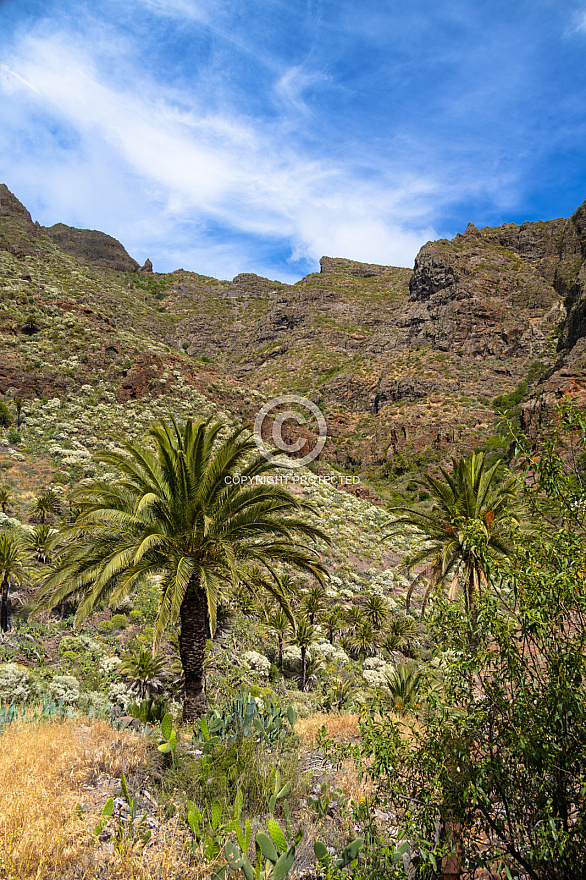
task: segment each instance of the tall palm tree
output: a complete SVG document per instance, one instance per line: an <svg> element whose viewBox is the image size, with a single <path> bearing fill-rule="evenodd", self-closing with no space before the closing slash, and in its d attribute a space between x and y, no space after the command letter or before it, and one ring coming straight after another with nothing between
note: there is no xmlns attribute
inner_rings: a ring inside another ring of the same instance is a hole
<svg viewBox="0 0 586 880"><path fill-rule="evenodd" d="M122 452L105 451L98 457L121 476L116 481L94 481L78 489L74 499L80 510L74 523L62 527L62 537L70 540L42 589L35 612L48 609L70 595L82 595L75 618L78 627L98 603L106 599L115 607L148 572L161 575L158 615L154 629L154 651L168 623L181 619L180 656L185 678L184 717L191 722L206 709L204 662L207 633L215 631L217 606L224 593L245 581L252 589L268 591L294 623L277 565L291 566L323 580L327 573L315 550L308 549L303 540L328 540L322 531L308 521L312 506L297 499L285 486L254 479L276 467L259 454L254 440L245 428L230 428L226 437L220 436L224 426L218 422L188 420L180 426L174 419L154 423L147 434L155 450L127 441Z"/></svg>
<svg viewBox="0 0 586 880"><path fill-rule="evenodd" d="M476 597L482 583L486 583L489 559L510 556L514 548L513 538L515 527L519 524L523 508L517 496L517 480L513 477L499 483L498 478L499 462L488 468L483 453L473 453L464 459L452 459L453 468L450 474L441 467L442 481L428 474L418 481L430 494L432 501L431 511L426 512L415 505L399 506L390 511L398 516L391 525L391 531L414 528L419 537L419 547L406 563L408 568L427 562L426 570L412 582L407 594L407 608L414 588L424 575L428 579L422 606L422 617L431 591L450 580L449 597L454 598L462 578L466 606L474 629L477 615Z"/></svg>
<svg viewBox="0 0 586 880"><path fill-rule="evenodd" d="M8 628L8 598L11 581L19 584L27 574L28 568L28 559L25 549L19 539L2 532L0 536L0 595L0 630L5 633Z"/></svg>

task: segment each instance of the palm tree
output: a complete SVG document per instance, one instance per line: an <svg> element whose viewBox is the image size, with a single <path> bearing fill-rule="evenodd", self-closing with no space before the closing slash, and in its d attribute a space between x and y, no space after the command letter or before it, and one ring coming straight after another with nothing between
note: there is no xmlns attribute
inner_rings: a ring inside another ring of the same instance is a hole
<svg viewBox="0 0 586 880"><path fill-rule="evenodd" d="M519 524L522 506L517 497L517 479L512 477L499 484L498 479L499 462L487 469L484 453L474 453L463 459L452 459L452 474L440 468L443 480L437 479L428 474L418 481L431 494L432 508L427 513L414 504L393 508L391 512L399 515L390 526L393 531L407 527L414 528L419 536L419 548L407 561L406 567L411 568L422 563L428 563L425 571L412 582L406 597L408 609L413 589L423 576L429 578L422 605L422 617L431 591L451 579L449 596L454 599L461 577L464 583L464 595L473 630L476 625L476 596L481 584L487 582L487 569L491 559L510 556L514 550L513 535L514 527Z"/></svg>
<svg viewBox="0 0 586 880"><path fill-rule="evenodd" d="M393 711L401 715L406 714L409 709L417 707L424 681L422 671L414 661L409 661L398 665L390 672L386 674L386 687L390 694Z"/></svg>
<svg viewBox="0 0 586 880"><path fill-rule="evenodd" d="M132 679L132 687L136 688L139 699L144 699L157 682L166 664L166 657L160 653L153 654L145 645L130 651L122 657L122 661L119 667L119 673Z"/></svg>
<svg viewBox="0 0 586 880"><path fill-rule="evenodd" d="M324 608L326 604L326 596L324 587L320 584L316 584L305 593L300 604L300 610L303 615L308 618L310 625L314 626L315 620L315 615L320 613Z"/></svg>
<svg viewBox="0 0 586 880"><path fill-rule="evenodd" d="M0 506L2 510L2 513L6 514L6 509L12 501L12 494L10 488L6 485L0 485Z"/></svg>
<svg viewBox="0 0 586 880"><path fill-rule="evenodd" d="M41 564L46 565L51 563L51 555L56 542L57 531L46 524L41 524L34 528L26 548Z"/></svg>
<svg viewBox="0 0 586 880"><path fill-rule="evenodd" d="M341 631L344 625L344 616L343 611L340 605L336 602L324 615L321 622L327 633L330 644L334 644L336 634Z"/></svg>
<svg viewBox="0 0 586 880"><path fill-rule="evenodd" d="M61 503L59 497L55 491L49 489L39 494L32 504L31 509L31 516L40 519L41 524L45 524L45 519L48 514L61 514Z"/></svg>
<svg viewBox="0 0 586 880"><path fill-rule="evenodd" d="M297 645L301 651L301 673L299 679L299 687L304 692L306 688L307 664L307 651L311 644L319 638L317 627L313 626L303 617L297 624L297 628L295 634L292 639L293 644Z"/></svg>
<svg viewBox="0 0 586 880"><path fill-rule="evenodd" d="M389 609L388 604L382 596L376 595L370 595L365 605L364 610L367 618L372 624L375 629L381 630L385 625L389 616Z"/></svg>
<svg viewBox="0 0 586 880"><path fill-rule="evenodd" d="M364 617L358 626L350 633L350 644L353 652L361 656L373 656L377 654L377 633L371 621Z"/></svg>
<svg viewBox="0 0 586 880"><path fill-rule="evenodd" d="M395 652L405 652L410 653L412 645L418 644L421 639L421 631L415 620L409 616L406 615L393 617L388 624L385 632L385 636L382 646L385 650L391 654Z"/></svg>
<svg viewBox="0 0 586 880"><path fill-rule="evenodd" d="M83 595L76 614L77 627L105 598L114 607L148 573L161 575L158 614L154 630L154 651L158 645L168 623L181 619L180 655L185 677L184 717L191 722L206 709L204 661L207 633L215 631L217 606L226 591L244 583L257 591L266 590L294 622L276 565L288 565L323 580L327 573L315 550L308 549L303 540L328 540L322 531L310 523L308 514L316 512L310 504L301 501L284 486L255 479L276 467L259 454L254 440L245 428L233 428L222 438L223 423L188 420L180 426L174 418L157 422L147 432L155 451L137 443L125 442L124 452L104 451L98 458L120 474L118 481L94 481L76 490L75 499L80 511L75 522L62 528L62 537L70 540L56 567L43 586L35 612L48 609L72 594Z"/></svg>
<svg viewBox="0 0 586 880"><path fill-rule="evenodd" d="M1 582L0 623L0 630L5 633L8 628L8 597L11 581L19 585L28 572L28 561L25 549L19 539L10 536L3 532L0 535L0 578Z"/></svg>
<svg viewBox="0 0 586 880"><path fill-rule="evenodd" d="M278 669L282 669L283 663L283 648L284 642L291 629L291 621L281 608L275 608L269 614L265 626L277 636L278 651L277 660Z"/></svg>

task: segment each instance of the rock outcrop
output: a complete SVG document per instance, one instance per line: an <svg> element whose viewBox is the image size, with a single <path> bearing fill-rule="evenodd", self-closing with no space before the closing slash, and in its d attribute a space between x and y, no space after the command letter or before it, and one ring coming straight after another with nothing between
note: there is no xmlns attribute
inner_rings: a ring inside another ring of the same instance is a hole
<svg viewBox="0 0 586 880"><path fill-rule="evenodd" d="M42 227L44 232L50 237L60 250L73 255L90 264L119 271L135 271L140 268L139 264L132 258L128 254L121 243L111 236L99 231L71 227L61 223L58 223L50 227Z"/></svg>

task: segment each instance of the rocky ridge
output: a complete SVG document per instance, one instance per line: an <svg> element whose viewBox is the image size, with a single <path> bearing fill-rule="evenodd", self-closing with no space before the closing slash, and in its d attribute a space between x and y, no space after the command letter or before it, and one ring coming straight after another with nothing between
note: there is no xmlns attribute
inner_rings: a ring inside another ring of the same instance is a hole
<svg viewBox="0 0 586 880"><path fill-rule="evenodd" d="M495 431L494 397L509 395L527 380L525 423L565 392L582 399L585 387L583 348L586 325L586 202L570 218L478 229L471 224L451 241L428 242L419 252L413 270L324 257L319 270L290 285L246 273L228 282L182 270L167 274L153 273L149 260L139 273L139 266L112 236L57 224L47 229L35 224L24 206L3 185L0 189L0 250L12 259L5 290L15 294L0 314L0 331L22 342L23 315L16 321L14 306L44 310L46 304L83 326L85 367L62 376L62 355L28 360L16 344L1 368L0 391L31 395L76 389L99 370L117 385L117 399L156 398L168 390L169 368L177 370L219 406L246 420L253 418L261 400L290 391L312 398L327 415L328 439L322 457L342 467L399 483L411 465L422 466L489 441ZM48 315L30 344L52 341L50 325L55 316Z"/></svg>

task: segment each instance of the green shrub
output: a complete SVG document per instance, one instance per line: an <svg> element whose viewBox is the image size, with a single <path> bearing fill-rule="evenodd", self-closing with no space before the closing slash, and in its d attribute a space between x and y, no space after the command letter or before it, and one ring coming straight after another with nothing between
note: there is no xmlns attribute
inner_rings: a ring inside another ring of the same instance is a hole
<svg viewBox="0 0 586 880"><path fill-rule="evenodd" d="M7 406L4 402L0 401L0 427L9 427L12 421L10 411Z"/></svg>
<svg viewBox="0 0 586 880"><path fill-rule="evenodd" d="M115 629L114 624L112 619L108 619L110 620L105 620L101 621L98 625L98 630L103 633L111 633Z"/></svg>
<svg viewBox="0 0 586 880"><path fill-rule="evenodd" d="M111 619L112 629L120 630L121 629L125 629L128 624L128 617L124 614L114 614Z"/></svg>
<svg viewBox="0 0 586 880"><path fill-rule="evenodd" d="M135 623L139 622L142 618L143 617L142 612L137 609L132 609L129 614L129 618L131 623Z"/></svg>

